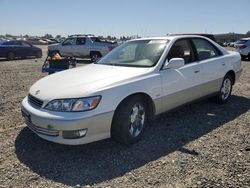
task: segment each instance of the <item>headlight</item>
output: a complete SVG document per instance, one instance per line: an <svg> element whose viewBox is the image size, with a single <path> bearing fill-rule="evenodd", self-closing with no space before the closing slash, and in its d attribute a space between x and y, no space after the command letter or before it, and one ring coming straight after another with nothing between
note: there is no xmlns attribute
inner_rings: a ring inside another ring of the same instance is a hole
<svg viewBox="0 0 250 188"><path fill-rule="evenodd" d="M101 99L101 96L96 96L92 97L85 98L71 99L57 99L50 102L45 106L45 109L53 111L72 112L79 112L91 110L97 107Z"/></svg>

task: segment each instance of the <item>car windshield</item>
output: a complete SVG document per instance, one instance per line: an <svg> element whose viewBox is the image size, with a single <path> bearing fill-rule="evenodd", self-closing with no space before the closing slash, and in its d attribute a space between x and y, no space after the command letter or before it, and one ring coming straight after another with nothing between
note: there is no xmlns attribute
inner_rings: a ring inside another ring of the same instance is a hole
<svg viewBox="0 0 250 188"><path fill-rule="evenodd" d="M166 44L170 41L166 40L159 40L153 39L155 40L139 40L131 41L127 42L116 48L99 61L98 60L97 64L112 65L117 66L138 67L151 67L155 65L157 63L161 56L166 46Z"/></svg>

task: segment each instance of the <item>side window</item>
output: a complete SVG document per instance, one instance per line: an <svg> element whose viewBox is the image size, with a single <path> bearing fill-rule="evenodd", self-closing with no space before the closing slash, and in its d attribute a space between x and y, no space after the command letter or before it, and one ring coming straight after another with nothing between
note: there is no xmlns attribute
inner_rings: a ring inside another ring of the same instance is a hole
<svg viewBox="0 0 250 188"><path fill-rule="evenodd" d="M2 44L5 45L13 45L18 46L16 45L21 45L21 42L17 41L9 41Z"/></svg>
<svg viewBox="0 0 250 188"><path fill-rule="evenodd" d="M85 43L85 38L77 38L76 41L76 45L84 45Z"/></svg>
<svg viewBox="0 0 250 188"><path fill-rule="evenodd" d="M73 45L75 41L75 38L68 38L61 44L64 45Z"/></svg>
<svg viewBox="0 0 250 188"><path fill-rule="evenodd" d="M27 47L31 47L31 45L27 43L23 42L22 41L22 46Z"/></svg>
<svg viewBox="0 0 250 188"><path fill-rule="evenodd" d="M6 42L2 45L17 45L15 41L7 41L9 42Z"/></svg>
<svg viewBox="0 0 250 188"><path fill-rule="evenodd" d="M183 58L185 62L185 64L187 64L195 61L195 58L193 50L190 44L189 40L184 39L176 42L174 44L171 48L167 57L168 59L168 61L173 58Z"/></svg>
<svg viewBox="0 0 250 188"><path fill-rule="evenodd" d="M219 56L220 55L220 51L215 47L208 41L204 39L192 39L192 43L193 42L197 52L199 60L203 60Z"/></svg>
<svg viewBox="0 0 250 188"><path fill-rule="evenodd" d="M3 45L7 45L5 46L11 45L10 42L5 42L3 43L1 44Z"/></svg>

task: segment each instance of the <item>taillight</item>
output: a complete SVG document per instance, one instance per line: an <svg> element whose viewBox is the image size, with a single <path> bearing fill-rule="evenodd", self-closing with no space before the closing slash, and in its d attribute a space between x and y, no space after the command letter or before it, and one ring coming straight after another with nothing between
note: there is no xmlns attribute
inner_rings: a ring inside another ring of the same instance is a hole
<svg viewBox="0 0 250 188"><path fill-rule="evenodd" d="M239 49L243 49L247 47L246 45L243 45L239 46Z"/></svg>

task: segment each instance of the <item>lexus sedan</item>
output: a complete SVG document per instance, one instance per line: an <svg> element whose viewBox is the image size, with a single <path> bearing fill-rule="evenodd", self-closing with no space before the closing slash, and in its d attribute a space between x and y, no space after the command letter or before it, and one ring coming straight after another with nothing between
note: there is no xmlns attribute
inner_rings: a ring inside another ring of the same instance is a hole
<svg viewBox="0 0 250 188"><path fill-rule="evenodd" d="M1 41L0 44L0 58L5 58L9 60L12 60L18 57L24 58L28 57L32 57L41 58L42 56L42 51L41 49L30 44L26 42L22 41L17 41L13 40L11 41Z"/></svg>
<svg viewBox="0 0 250 188"><path fill-rule="evenodd" d="M145 38L128 41L116 48L97 62L92 64L54 74L43 78L36 82L30 89L28 95L22 102L22 112L27 126L35 133L44 139L58 143L72 145L83 144L111 137L121 143L130 144L139 140L142 136L149 120L159 114L206 96L214 96L218 103L224 103L230 99L232 88L242 71L240 53L228 51L208 38L194 35L181 35L155 38Z"/></svg>

